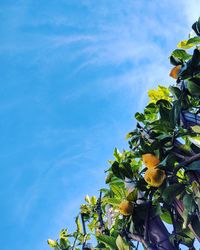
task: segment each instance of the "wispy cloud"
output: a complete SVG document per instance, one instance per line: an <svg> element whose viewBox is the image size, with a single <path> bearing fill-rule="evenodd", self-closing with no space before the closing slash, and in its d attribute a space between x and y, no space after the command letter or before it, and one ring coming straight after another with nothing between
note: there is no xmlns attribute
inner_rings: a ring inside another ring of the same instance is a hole
<svg viewBox="0 0 200 250"><path fill-rule="evenodd" d="M23 226L33 217L49 219L50 223L43 222L47 228L41 237L50 237L52 232L56 234L57 229L69 222L78 210L82 195L78 190L80 183L85 185L81 192L91 191L103 181L103 171L106 167L106 160L112 157L113 146L125 145L124 138L126 132L132 125L132 115L135 111L142 110L147 100L147 90L154 87L158 84L168 84L172 82L168 75L170 68L168 58L170 51L174 49L176 43L188 33L186 25L190 28L191 24L198 18L199 0L183 1L143 1L139 0L131 1L121 0L117 5L115 1L101 1L97 4L89 0L76 2L63 0L60 4L51 6L51 12L48 4L39 8L30 1L20 1L20 6L15 5L7 12L10 7L4 8L1 13L5 13L3 30L2 34L3 44L0 49L0 55L9 56L14 66L24 62L18 74L25 73L26 66L29 70L26 76L25 86L28 78L34 75L30 92L34 103L35 113L43 109L42 117L35 122L43 122L42 126L34 130L34 135L23 150L18 144L15 151L9 151L3 158L19 155L24 160L19 172L13 170L12 189L13 200L16 204L12 211L17 221ZM26 102L21 102L19 96L2 105L0 111L8 112L16 106L20 109L25 107L28 102L27 97L28 87L23 89ZM97 117L97 111L104 114L94 122L90 119L83 125L81 112L85 112L84 108L71 110L72 103L81 106L90 99L87 107L94 105L93 109L89 110L88 117ZM69 115L68 111L81 118L76 124L63 117ZM33 154L35 158L24 159L27 150ZM17 188L24 181L26 187L21 194L23 188ZM33 97L35 81L39 82ZM76 198L70 196L75 190L78 194ZM26 123L30 126L36 120L32 119ZM9 25L9 36L4 35ZM45 242L40 249L47 249ZM37 97L39 107L35 108ZM106 109L100 109L105 102ZM59 108L50 104L54 102ZM45 99L48 94L50 100ZM64 83L59 85L59 80ZM51 88L54 83L56 88ZM57 77L62 74L61 78Z"/></svg>

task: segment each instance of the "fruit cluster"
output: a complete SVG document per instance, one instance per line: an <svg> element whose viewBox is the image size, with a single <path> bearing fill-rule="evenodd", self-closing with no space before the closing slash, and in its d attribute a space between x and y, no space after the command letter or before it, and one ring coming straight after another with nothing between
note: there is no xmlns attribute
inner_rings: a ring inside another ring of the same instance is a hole
<svg viewBox="0 0 200 250"><path fill-rule="evenodd" d="M147 169L144 176L145 181L151 186L156 187L157 187L161 186L166 177L165 171L157 168L157 166L160 162L159 158L152 154L148 153L143 155L142 154L142 159L144 164L147 168Z"/></svg>

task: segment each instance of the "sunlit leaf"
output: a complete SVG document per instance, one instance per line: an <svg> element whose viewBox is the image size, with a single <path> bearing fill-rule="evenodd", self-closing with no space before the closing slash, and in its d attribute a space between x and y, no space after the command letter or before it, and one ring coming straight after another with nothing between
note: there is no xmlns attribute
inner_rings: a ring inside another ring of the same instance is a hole
<svg viewBox="0 0 200 250"><path fill-rule="evenodd" d="M119 250L130 250L130 247L128 243L119 235L118 236L116 240L116 244Z"/></svg>

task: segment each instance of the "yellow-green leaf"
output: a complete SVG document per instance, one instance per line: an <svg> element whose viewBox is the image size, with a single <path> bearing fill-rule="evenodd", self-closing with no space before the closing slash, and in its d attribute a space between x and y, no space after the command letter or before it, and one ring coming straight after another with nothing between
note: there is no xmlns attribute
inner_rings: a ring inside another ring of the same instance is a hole
<svg viewBox="0 0 200 250"><path fill-rule="evenodd" d="M200 126L196 125L191 127L194 132L196 133L200 133Z"/></svg>
<svg viewBox="0 0 200 250"><path fill-rule="evenodd" d="M178 48L183 49L188 49L194 46L194 45L190 43L188 45L188 40L184 40L180 42L177 44L177 45Z"/></svg>
<svg viewBox="0 0 200 250"><path fill-rule="evenodd" d="M48 239L47 242L48 243L50 247L54 248L58 246L58 242L54 240L50 239Z"/></svg>
<svg viewBox="0 0 200 250"><path fill-rule="evenodd" d="M153 89L148 91L148 95L150 99L149 103L150 102L151 103L155 103L159 100L163 99L169 101L171 101L170 94L170 93L169 89L163 86L160 86L159 84L158 89Z"/></svg>

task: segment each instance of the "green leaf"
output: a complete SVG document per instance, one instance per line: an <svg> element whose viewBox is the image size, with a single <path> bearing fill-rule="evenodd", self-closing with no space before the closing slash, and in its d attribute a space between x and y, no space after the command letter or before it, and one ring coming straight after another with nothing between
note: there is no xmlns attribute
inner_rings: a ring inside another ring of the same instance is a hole
<svg viewBox="0 0 200 250"><path fill-rule="evenodd" d="M182 193L185 189L185 185L181 183L176 183L171 185L165 189L164 190L162 194L162 197L165 202L169 204L170 203L172 203L176 196Z"/></svg>
<svg viewBox="0 0 200 250"><path fill-rule="evenodd" d="M78 233L82 233L82 226L78 215L75 220L75 222L77 227L77 231Z"/></svg>
<svg viewBox="0 0 200 250"><path fill-rule="evenodd" d="M195 126L191 126L191 128L195 133L199 133L200 135L200 126L196 125Z"/></svg>
<svg viewBox="0 0 200 250"><path fill-rule="evenodd" d="M182 65L182 61L177 58L175 58L175 57L171 55L169 58L170 59L170 63L175 66Z"/></svg>
<svg viewBox="0 0 200 250"><path fill-rule="evenodd" d="M112 179L113 175L114 176L112 172L108 173L108 175L106 177L106 181L105 179L106 184L110 183Z"/></svg>
<svg viewBox="0 0 200 250"><path fill-rule="evenodd" d="M132 179L133 177L133 172L129 163L124 162L124 163L119 164L119 168L122 173L123 173L125 177Z"/></svg>
<svg viewBox="0 0 200 250"><path fill-rule="evenodd" d="M191 95L195 96L199 96L200 94L200 79L198 78L193 78L187 81L187 87Z"/></svg>
<svg viewBox="0 0 200 250"><path fill-rule="evenodd" d="M135 115L135 117L139 122L143 122L145 119L145 118L144 114L137 112Z"/></svg>
<svg viewBox="0 0 200 250"><path fill-rule="evenodd" d="M49 246L53 248L58 247L58 242L54 240L50 239L48 239L47 242Z"/></svg>
<svg viewBox="0 0 200 250"><path fill-rule="evenodd" d="M199 37L200 35L200 17L197 22L195 22L192 26L192 28Z"/></svg>
<svg viewBox="0 0 200 250"><path fill-rule="evenodd" d="M181 242L181 244L183 244L187 246L187 248L188 246L190 250L195 250L195 248L193 248L194 241L194 237L192 232L191 232L189 228L185 228L187 229L181 229L181 231L178 231L177 236L178 236L178 240L182 241Z"/></svg>
<svg viewBox="0 0 200 250"><path fill-rule="evenodd" d="M121 161L121 157L122 155L116 147L114 150L114 156L117 162L120 162Z"/></svg>
<svg viewBox="0 0 200 250"><path fill-rule="evenodd" d="M96 205L97 202L97 198L94 196L92 196L90 200L91 200L91 203L93 206Z"/></svg>
<svg viewBox="0 0 200 250"><path fill-rule="evenodd" d="M195 233L199 238L200 236L200 222L198 217L196 216L192 219L191 224L193 229Z"/></svg>
<svg viewBox="0 0 200 250"><path fill-rule="evenodd" d="M111 169L112 169L113 174L117 177L121 179L124 179L125 178L124 173L120 170L119 165L119 163L115 161L112 165Z"/></svg>
<svg viewBox="0 0 200 250"><path fill-rule="evenodd" d="M187 45L191 45L192 46L200 44L200 37L192 37L194 38L190 38L187 42Z"/></svg>
<svg viewBox="0 0 200 250"><path fill-rule="evenodd" d="M91 203L90 198L87 194L85 197L85 201L90 204Z"/></svg>
<svg viewBox="0 0 200 250"><path fill-rule="evenodd" d="M172 125L172 127L176 127L175 126L177 123L179 126L180 121L181 105L181 104L180 100L175 100L173 104L173 106L170 113L170 121Z"/></svg>
<svg viewBox="0 0 200 250"><path fill-rule="evenodd" d="M123 189L121 189L118 185L112 184L110 184L110 187L112 191L115 195L116 197L114 198L118 198L123 199L124 197L124 193Z"/></svg>
<svg viewBox="0 0 200 250"><path fill-rule="evenodd" d="M193 211L192 210L192 206L194 202L193 200L193 196L190 194L185 194L183 198L183 201L184 209L188 211L189 212Z"/></svg>
<svg viewBox="0 0 200 250"><path fill-rule="evenodd" d="M169 87L170 91L174 97L174 98L179 99L179 98L181 94L181 90L177 87L171 86Z"/></svg>
<svg viewBox="0 0 200 250"><path fill-rule="evenodd" d="M160 100L164 100L171 101L171 97L168 95L170 94L169 89L163 86L159 85L158 88L159 89L152 89L148 91L148 95L150 99L149 103L150 102L151 103L155 103Z"/></svg>
<svg viewBox="0 0 200 250"><path fill-rule="evenodd" d="M137 199L137 197L138 191L136 187L133 191L128 194L127 199L129 201L136 201Z"/></svg>
<svg viewBox="0 0 200 250"><path fill-rule="evenodd" d="M160 216L163 221L169 224L172 224L172 221L170 213L168 211L164 211L166 212L163 212Z"/></svg>
<svg viewBox="0 0 200 250"><path fill-rule="evenodd" d="M200 136L195 136L197 137L188 137L189 141L193 143L196 147L200 148Z"/></svg>
<svg viewBox="0 0 200 250"><path fill-rule="evenodd" d="M172 52L172 56L174 56L174 57L179 59L184 60L184 61L192 58L192 55L188 54L185 50L179 49L177 49Z"/></svg>
<svg viewBox="0 0 200 250"><path fill-rule="evenodd" d="M200 170L200 160L196 161L195 161L184 167L186 170Z"/></svg>
<svg viewBox="0 0 200 250"><path fill-rule="evenodd" d="M168 154L158 165L157 167L160 169L162 169L172 171L174 167L174 164L175 160L174 155L170 154Z"/></svg>
<svg viewBox="0 0 200 250"><path fill-rule="evenodd" d="M105 235L99 235L98 237L97 235L97 240L105 244L106 248L107 247L111 250L117 250L116 239L114 237Z"/></svg>
<svg viewBox="0 0 200 250"><path fill-rule="evenodd" d="M114 206L118 206L121 202L121 199L117 198L106 198L106 197L102 199L102 202L105 204L109 204Z"/></svg>
<svg viewBox="0 0 200 250"><path fill-rule="evenodd" d="M188 40L184 40L180 42L177 44L177 46L178 48L183 49L188 49L194 46L192 43L189 43L188 45Z"/></svg>
<svg viewBox="0 0 200 250"><path fill-rule="evenodd" d="M118 236L116 240L116 244L119 250L130 250L130 247L128 243L119 235Z"/></svg>

